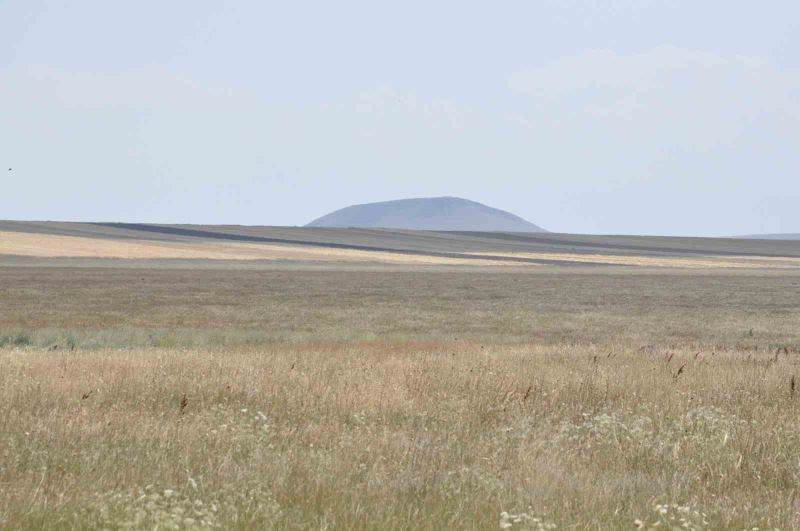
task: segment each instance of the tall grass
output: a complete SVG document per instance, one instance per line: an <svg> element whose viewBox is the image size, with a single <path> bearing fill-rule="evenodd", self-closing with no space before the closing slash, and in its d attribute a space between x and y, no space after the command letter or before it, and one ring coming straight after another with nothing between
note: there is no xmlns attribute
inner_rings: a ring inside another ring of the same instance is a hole
<svg viewBox="0 0 800 531"><path fill-rule="evenodd" d="M553 528L608 529L675 525L698 529L789 529L798 526L797 486L800 480L798 404L793 388L799 354L649 348L620 343L609 346L497 345L465 340L431 342L384 341L202 349L162 349L45 351L6 346L0 353L0 527L10 529L157 528L200 529L321 528L334 529Z"/></svg>
<svg viewBox="0 0 800 531"><path fill-rule="evenodd" d="M693 529L799 529L800 433L796 379L800 357L800 275L762 272L667 273L607 271L302 271L4 268L0 293L0 529L446 529L595 529L679 527Z"/></svg>

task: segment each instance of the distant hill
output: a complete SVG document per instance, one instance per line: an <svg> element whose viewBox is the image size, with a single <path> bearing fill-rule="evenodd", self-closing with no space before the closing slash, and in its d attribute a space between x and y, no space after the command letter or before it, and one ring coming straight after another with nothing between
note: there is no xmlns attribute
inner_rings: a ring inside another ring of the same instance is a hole
<svg viewBox="0 0 800 531"><path fill-rule="evenodd" d="M784 233L782 234L772 234L752 235L740 236L739 239L752 239L775 240L800 240L800 233Z"/></svg>
<svg viewBox="0 0 800 531"><path fill-rule="evenodd" d="M350 206L333 212L309 223L307 227L335 227L386 228L420 230L464 231L548 232L538 226L510 213L469 200L452 197L436 197L398 200Z"/></svg>

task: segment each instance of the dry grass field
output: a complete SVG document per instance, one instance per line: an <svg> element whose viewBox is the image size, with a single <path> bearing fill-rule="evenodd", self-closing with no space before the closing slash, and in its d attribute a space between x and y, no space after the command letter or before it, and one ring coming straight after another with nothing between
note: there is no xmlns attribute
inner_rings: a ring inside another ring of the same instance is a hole
<svg viewBox="0 0 800 531"><path fill-rule="evenodd" d="M355 249L340 249L322 248L306 245L288 245L257 243L193 241L189 242L134 240L110 240L82 237L0 231L0 255L53 258L60 257L81 258L148 259L255 260L282 261L348 262L369 262L389 264L442 265L501 265L513 263L494 261L490 259L472 259L392 253L383 251L373 252Z"/></svg>
<svg viewBox="0 0 800 531"><path fill-rule="evenodd" d="M0 257L0 526L5 529L751 529L800 529L800 270L761 268L761 260L791 263L791 248L735 260L758 263L752 267L574 267L526 264L437 264L317 261L252 264L204 258L168 265L160 260L67 262ZM689 253L674 259L733 260L722 252L699 256ZM487 247L486 253L529 251Z"/></svg>

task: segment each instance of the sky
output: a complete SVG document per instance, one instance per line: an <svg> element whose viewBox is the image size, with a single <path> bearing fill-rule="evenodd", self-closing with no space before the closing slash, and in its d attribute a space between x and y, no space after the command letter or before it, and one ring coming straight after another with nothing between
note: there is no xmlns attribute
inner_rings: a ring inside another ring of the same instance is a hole
<svg viewBox="0 0 800 531"><path fill-rule="evenodd" d="M302 225L333 210L354 204L412 197L457 196L505 209L553 232L713 236L800 231L800 3L795 0L673 0L358 2L295 2L192 0L117 2L105 0L0 0L0 219L273 225Z"/></svg>

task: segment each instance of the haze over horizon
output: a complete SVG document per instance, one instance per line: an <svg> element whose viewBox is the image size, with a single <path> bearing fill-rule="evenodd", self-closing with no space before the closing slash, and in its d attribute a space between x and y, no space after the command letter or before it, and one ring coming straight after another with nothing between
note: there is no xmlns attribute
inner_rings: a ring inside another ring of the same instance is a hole
<svg viewBox="0 0 800 531"><path fill-rule="evenodd" d="M119 3L10 0L0 5L0 156L3 197L0 219L300 225L349 205L418 197L459 196L507 211L555 232L709 236L800 232L800 3L785 0L766 3L617 0L608 2L550 1L483 6L454 2L383 5L355 2L330 4L190 1Z"/></svg>

